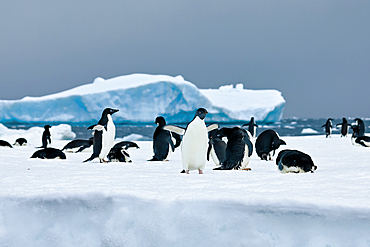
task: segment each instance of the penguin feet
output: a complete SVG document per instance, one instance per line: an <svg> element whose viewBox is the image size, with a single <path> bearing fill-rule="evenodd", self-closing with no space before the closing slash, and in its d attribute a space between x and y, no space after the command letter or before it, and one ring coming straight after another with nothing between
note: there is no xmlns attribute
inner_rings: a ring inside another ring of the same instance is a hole
<svg viewBox="0 0 370 247"><path fill-rule="evenodd" d="M201 170L199 170L199 174L203 174L203 171Z"/></svg>
<svg viewBox="0 0 370 247"><path fill-rule="evenodd" d="M248 168L244 168L241 170L249 171L252 169L250 168L246 167Z"/></svg>
<svg viewBox="0 0 370 247"><path fill-rule="evenodd" d="M107 163L110 162L103 159L100 159L100 163Z"/></svg>

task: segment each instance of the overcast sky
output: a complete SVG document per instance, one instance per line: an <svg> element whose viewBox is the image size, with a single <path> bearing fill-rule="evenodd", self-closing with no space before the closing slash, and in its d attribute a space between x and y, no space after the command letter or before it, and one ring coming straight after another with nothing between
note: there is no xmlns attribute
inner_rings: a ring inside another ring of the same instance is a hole
<svg viewBox="0 0 370 247"><path fill-rule="evenodd" d="M282 92L286 102L284 117L370 117L370 0L347 1L303 0L280 1L272 0L215 0L211 1L195 0L143 0L128 1L122 0L91 1L67 0L59 1L37 0L33 1L3 1L0 10L0 99L17 99L27 96L40 96L65 90L80 85L92 82L98 76L108 79L120 75L135 73L181 75L201 88L217 88L221 85L243 83L245 88L256 89L276 89Z"/></svg>

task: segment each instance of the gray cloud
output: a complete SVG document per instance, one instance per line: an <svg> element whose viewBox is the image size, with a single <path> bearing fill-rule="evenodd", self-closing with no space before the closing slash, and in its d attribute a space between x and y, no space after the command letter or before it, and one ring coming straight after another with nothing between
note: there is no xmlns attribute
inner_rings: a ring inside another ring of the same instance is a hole
<svg viewBox="0 0 370 247"><path fill-rule="evenodd" d="M369 90L370 34L368 30L370 1L254 1L250 0L212 1L84 1L10 1L3 3L0 12L0 71L0 99L17 99L27 95L38 96L60 91L93 81L98 76L106 78L138 72L158 74L181 75L201 88L216 88L221 85L242 82L246 88L257 89L271 88L280 90L287 100L285 116L318 117L369 116L368 97Z"/></svg>

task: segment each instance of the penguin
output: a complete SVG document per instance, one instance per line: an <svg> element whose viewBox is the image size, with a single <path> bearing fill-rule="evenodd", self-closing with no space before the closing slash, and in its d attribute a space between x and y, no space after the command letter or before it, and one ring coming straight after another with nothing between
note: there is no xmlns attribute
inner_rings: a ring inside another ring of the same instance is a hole
<svg viewBox="0 0 370 247"><path fill-rule="evenodd" d="M322 128L325 127L326 134L326 138L331 137L332 129L332 120L333 120L332 118L328 118L325 124L321 126Z"/></svg>
<svg viewBox="0 0 370 247"><path fill-rule="evenodd" d="M363 121L361 119L357 118L354 120L357 122L350 127L353 129L353 132L356 132L357 137L364 136L365 134L365 125Z"/></svg>
<svg viewBox="0 0 370 247"><path fill-rule="evenodd" d="M93 145L93 137L92 137L87 140L79 139L73 140L66 144L62 149L62 151L66 150L66 151L78 153L78 152L82 152L84 149L88 148Z"/></svg>
<svg viewBox="0 0 370 247"><path fill-rule="evenodd" d="M209 142L208 143L207 158L208 162L211 155L212 160L214 161L215 165L219 166L221 162L225 159L226 147L227 145L224 140L223 142L222 137L221 137L217 135L218 129L214 129L208 133Z"/></svg>
<svg viewBox="0 0 370 247"><path fill-rule="evenodd" d="M366 147L370 147L370 137L364 135L360 136L359 133L359 132L362 133L358 125L354 126L352 126L353 130L352 136L351 137L351 141L353 145L363 146Z"/></svg>
<svg viewBox="0 0 370 247"><path fill-rule="evenodd" d="M341 126L341 137L345 137L347 136L349 127L351 127L351 125L347 122L346 118L342 118L342 123L335 125L338 126L336 127Z"/></svg>
<svg viewBox="0 0 370 247"><path fill-rule="evenodd" d="M279 148L281 144L282 145L286 145L285 141L284 141L279 137L278 133L271 129L268 129L259 134L259 135L256 140L255 147L257 155L262 159L260 160L272 160L272 157L275 153L275 150ZM271 152L273 152L272 156L271 153Z"/></svg>
<svg viewBox="0 0 370 247"><path fill-rule="evenodd" d="M38 148L46 148L49 142L50 145L51 143L51 135L50 130L51 126L49 125L45 125L44 127L44 131L42 135L42 146Z"/></svg>
<svg viewBox="0 0 370 247"><path fill-rule="evenodd" d="M228 140L225 155L225 159L221 162L221 166L212 170L250 170L250 168L247 168L253 152L253 145L251 141L252 137L250 133L246 130L238 127L234 127L232 128L223 128L219 130L217 135L221 137L226 136Z"/></svg>
<svg viewBox="0 0 370 247"><path fill-rule="evenodd" d="M123 141L118 143L113 146L108 154L108 160L112 162L132 162L132 161L128 152L128 148L134 148L139 149L139 147L136 143L128 141Z"/></svg>
<svg viewBox="0 0 370 247"><path fill-rule="evenodd" d="M255 117L251 117L251 119L249 123L242 125L242 127L247 126L248 126L248 130L254 139L256 135L256 128L259 126L255 123L254 118Z"/></svg>
<svg viewBox="0 0 370 247"><path fill-rule="evenodd" d="M291 150L288 149L280 151L276 159L276 163L278 170L282 173L304 173L309 172L313 173L317 168L317 167L313 162L310 156L307 154L297 150Z"/></svg>
<svg viewBox="0 0 370 247"><path fill-rule="evenodd" d="M370 147L370 137L368 136L360 136L356 138L351 138L352 140L352 144L354 145L358 145L366 147Z"/></svg>
<svg viewBox="0 0 370 247"><path fill-rule="evenodd" d="M53 148L43 148L45 149L41 149L35 152L30 158L34 158L49 159L56 159L54 158L66 159L66 156L61 150Z"/></svg>
<svg viewBox="0 0 370 247"><path fill-rule="evenodd" d="M21 146L26 146L27 144L27 140L24 138L19 138L17 139L16 139L15 143L12 145Z"/></svg>
<svg viewBox="0 0 370 247"><path fill-rule="evenodd" d="M0 140L0 146L13 148L12 145L8 142L4 140Z"/></svg>
<svg viewBox="0 0 370 247"><path fill-rule="evenodd" d="M149 160L147 161L162 161L167 160L171 153L175 151L175 148L179 146L181 142L181 137L177 133L173 133L167 130L162 129L166 124L165 120L162 116L158 116L154 122L158 125L153 135L153 148L154 156ZM176 142L176 144L174 144L173 138L175 138Z"/></svg>
<svg viewBox="0 0 370 247"><path fill-rule="evenodd" d="M207 110L203 108L199 108L196 112L194 117L192 121L188 123L187 127L185 129L177 126L167 125L162 129L171 131L183 136L181 150L183 170L181 173L185 173L189 174L189 170L198 170L199 174L203 174L203 170L204 170L207 159L208 138L208 132L219 127L217 124L213 124L207 127L204 120L207 114Z"/></svg>
<svg viewBox="0 0 370 247"><path fill-rule="evenodd" d="M98 157L101 163L106 163L105 157L106 157L110 150L113 145L115 137L115 126L112 119L112 115L120 110L117 109L105 108L100 119L98 123L87 128L89 130L94 130L93 149L93 154L87 159L84 162L90 161Z"/></svg>

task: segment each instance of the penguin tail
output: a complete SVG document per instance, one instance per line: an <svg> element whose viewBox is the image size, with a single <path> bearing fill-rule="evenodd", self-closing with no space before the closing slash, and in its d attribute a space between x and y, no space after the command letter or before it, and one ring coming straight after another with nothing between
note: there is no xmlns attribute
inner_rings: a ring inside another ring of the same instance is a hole
<svg viewBox="0 0 370 247"><path fill-rule="evenodd" d="M95 154L93 154L90 156L91 157L82 162L84 163L92 160L96 158L97 157L99 157Z"/></svg>

